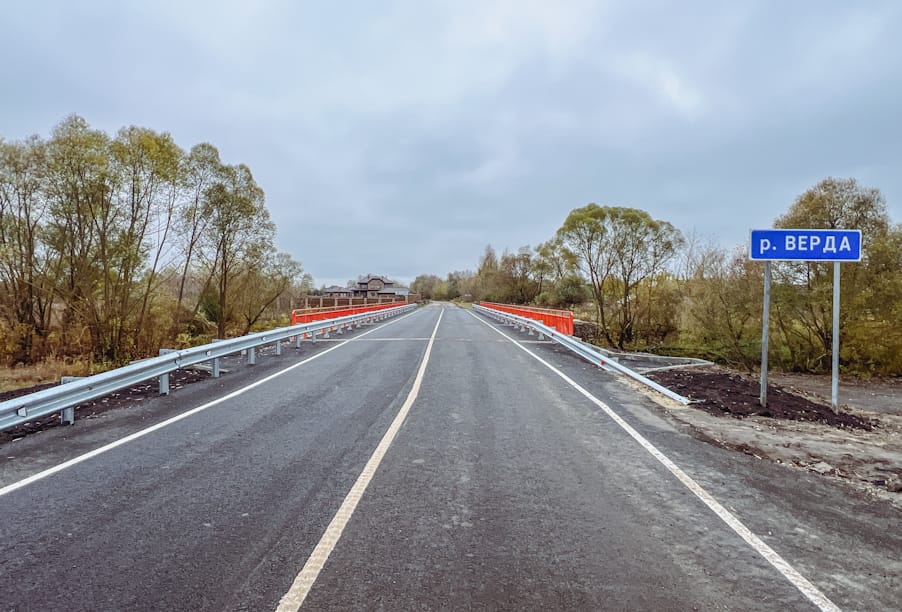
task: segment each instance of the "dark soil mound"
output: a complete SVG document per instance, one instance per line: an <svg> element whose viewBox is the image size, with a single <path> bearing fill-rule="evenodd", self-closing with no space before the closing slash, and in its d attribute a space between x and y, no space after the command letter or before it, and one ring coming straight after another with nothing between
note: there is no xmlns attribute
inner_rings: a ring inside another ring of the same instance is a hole
<svg viewBox="0 0 902 612"><path fill-rule="evenodd" d="M768 385L767 408L762 407L759 402L760 383L737 374L723 371L690 369L684 370L675 369L648 373L647 377L670 389L694 400L693 406L717 416L727 414L740 418L754 415L791 420L821 422L834 427L871 430L878 422L845 412L834 413L830 407L789 392L778 386Z"/></svg>

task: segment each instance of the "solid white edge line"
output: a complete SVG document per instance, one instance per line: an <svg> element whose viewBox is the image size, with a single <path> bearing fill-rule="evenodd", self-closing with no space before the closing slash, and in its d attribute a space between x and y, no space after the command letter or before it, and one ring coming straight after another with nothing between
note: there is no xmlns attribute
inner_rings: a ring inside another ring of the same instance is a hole
<svg viewBox="0 0 902 612"><path fill-rule="evenodd" d="M483 319L468 311L475 318L531 356L556 374L581 394L603 410L606 414L670 472L752 548L774 567L811 602L824 612L840 612L840 608L748 528L709 493L608 406L553 365Z"/></svg>
<svg viewBox="0 0 902 612"><path fill-rule="evenodd" d="M16 482L0 488L0 497L57 473L156 431L223 402L238 396L250 390L266 383L284 374L310 362L359 338L384 328L418 312L416 310L373 329L367 331L357 337L348 339L304 360L228 394L142 430L61 463Z"/></svg>
<svg viewBox="0 0 902 612"><path fill-rule="evenodd" d="M444 307L439 315L411 389L402 406L339 508L303 567L284 596L280 600L275 612L295 612L299 610L335 547L361 499L408 414L419 393L436 335L444 312Z"/></svg>

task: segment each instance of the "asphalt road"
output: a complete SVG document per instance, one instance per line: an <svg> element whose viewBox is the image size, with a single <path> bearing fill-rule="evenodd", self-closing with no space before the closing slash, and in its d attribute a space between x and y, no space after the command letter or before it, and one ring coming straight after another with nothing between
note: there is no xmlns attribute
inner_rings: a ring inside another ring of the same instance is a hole
<svg viewBox="0 0 902 612"><path fill-rule="evenodd" d="M303 609L362 610L456 609L795 610L830 609L891 610L902 600L902 541L897 510L844 489L842 484L717 448L699 441L646 398L566 352L452 306L433 305L379 327L262 359L252 368L237 368L221 379L200 382L138 407L1 446L0 488L156 423L158 429L0 496L0 610L275 610L281 600L298 601L298 573L314 577L302 585ZM779 560L771 563L700 499L707 494ZM588 395L596 398L680 470L702 493L692 490ZM181 420L165 421L207 405Z"/></svg>

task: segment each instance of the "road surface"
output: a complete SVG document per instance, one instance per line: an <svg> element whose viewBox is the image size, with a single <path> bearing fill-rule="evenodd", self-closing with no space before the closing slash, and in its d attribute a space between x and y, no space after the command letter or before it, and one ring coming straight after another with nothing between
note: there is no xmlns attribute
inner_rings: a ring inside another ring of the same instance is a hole
<svg viewBox="0 0 902 612"><path fill-rule="evenodd" d="M839 483L701 443L647 398L567 352L453 306L435 304L377 326L273 356L136 407L0 446L0 610L277 610L386 610L435 609L739 610L894 609L902 599L902 541L897 510L856 496ZM45 474L68 459L72 465Z"/></svg>

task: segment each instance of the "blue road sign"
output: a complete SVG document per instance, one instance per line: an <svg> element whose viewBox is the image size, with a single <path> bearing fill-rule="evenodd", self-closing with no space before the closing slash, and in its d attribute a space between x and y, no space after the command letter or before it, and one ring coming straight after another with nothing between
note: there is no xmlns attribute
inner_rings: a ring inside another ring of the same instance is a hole
<svg viewBox="0 0 902 612"><path fill-rule="evenodd" d="M750 260L845 261L861 261L861 230L791 229L768 229L766 230L751 230Z"/></svg>

